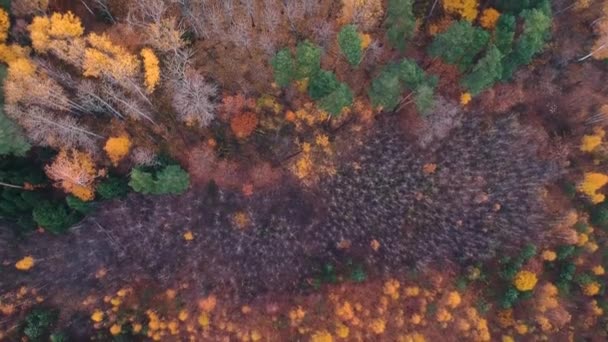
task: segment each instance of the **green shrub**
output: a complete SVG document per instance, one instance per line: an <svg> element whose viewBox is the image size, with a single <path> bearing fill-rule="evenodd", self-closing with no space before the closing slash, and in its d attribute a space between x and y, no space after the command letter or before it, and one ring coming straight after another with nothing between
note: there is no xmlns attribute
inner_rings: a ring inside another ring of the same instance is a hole
<svg viewBox="0 0 608 342"><path fill-rule="evenodd" d="M349 63L353 66L357 66L361 62L362 54L361 39L355 25L345 25L340 31L338 35L338 41L341 51L344 55Z"/></svg>
<svg viewBox="0 0 608 342"><path fill-rule="evenodd" d="M110 176L105 180L99 183L96 189L97 193L101 196L102 199L109 200L116 198L121 198L127 195L129 191L128 182L125 178Z"/></svg>
<svg viewBox="0 0 608 342"><path fill-rule="evenodd" d="M501 304L502 308L507 309L512 308L519 298L519 294L520 294L518 290L512 287L511 287L509 288L508 288L503 297L501 301Z"/></svg>
<svg viewBox="0 0 608 342"><path fill-rule="evenodd" d="M591 224L600 228L604 229L608 229L608 204L602 203L593 207L590 211L590 220Z"/></svg>
<svg viewBox="0 0 608 342"><path fill-rule="evenodd" d="M80 199L71 195L70 195L66 197L66 202L69 208L80 214L85 215L89 213L93 210L92 203L83 201Z"/></svg>
<svg viewBox="0 0 608 342"><path fill-rule="evenodd" d="M56 310L42 309L35 309L27 315L25 319L24 324L23 332L30 340L35 341L43 341L45 337L47 337L52 327L56 322L58 317L58 313Z"/></svg>
<svg viewBox="0 0 608 342"><path fill-rule="evenodd" d="M166 194L180 194L184 192L188 189L190 182L189 174L178 165L169 165L156 172L146 172L139 168L132 169L129 185L134 191L146 194L153 194L157 195Z"/></svg>
<svg viewBox="0 0 608 342"><path fill-rule="evenodd" d="M40 226L52 233L59 234L64 232L77 221L77 216L69 212L64 203L56 203L46 200L42 200L38 206L34 208L32 213L34 221Z"/></svg>

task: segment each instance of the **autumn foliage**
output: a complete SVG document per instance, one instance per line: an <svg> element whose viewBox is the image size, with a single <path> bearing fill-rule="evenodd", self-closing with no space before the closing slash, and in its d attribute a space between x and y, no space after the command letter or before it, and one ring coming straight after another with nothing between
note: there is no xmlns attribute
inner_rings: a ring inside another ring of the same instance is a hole
<svg viewBox="0 0 608 342"><path fill-rule="evenodd" d="M152 50L147 48L141 50L141 55L143 59L144 70L145 76L145 82L146 88L149 93L152 93L160 81L160 73L159 60Z"/></svg>
<svg viewBox="0 0 608 342"><path fill-rule="evenodd" d="M106 142L104 149L107 155L115 166L129 153L131 146L131 142L128 136L120 136L116 137L110 137Z"/></svg>
<svg viewBox="0 0 608 342"><path fill-rule="evenodd" d="M478 0L442 0L443 9L448 13L455 14L459 15L462 18L470 22L476 19L478 12Z"/></svg>
<svg viewBox="0 0 608 342"><path fill-rule="evenodd" d="M97 175L94 162L89 154L73 150L61 150L53 162L45 167L45 171L48 177L55 182L56 186L84 201L89 201L93 199L94 195L94 182Z"/></svg>
<svg viewBox="0 0 608 342"><path fill-rule="evenodd" d="M231 118L230 122L230 126L232 131L237 138L243 139L249 137L253 133L256 128L258 124L258 119L255 113L249 112L245 112L243 113L237 114Z"/></svg>

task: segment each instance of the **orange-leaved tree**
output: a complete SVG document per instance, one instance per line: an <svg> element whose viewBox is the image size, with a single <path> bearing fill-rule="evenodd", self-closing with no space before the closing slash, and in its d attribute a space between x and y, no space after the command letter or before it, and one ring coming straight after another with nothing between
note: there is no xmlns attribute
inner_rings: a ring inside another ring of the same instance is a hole
<svg viewBox="0 0 608 342"><path fill-rule="evenodd" d="M107 140L105 145L104 150L114 166L118 165L119 162L129 153L131 146L131 142L128 136L125 135L117 137L111 137Z"/></svg>
<svg viewBox="0 0 608 342"><path fill-rule="evenodd" d="M236 137L242 139L246 138L253 133L258 123L258 119L255 113L249 112L246 112L235 115L231 119L230 125L232 130Z"/></svg>
<svg viewBox="0 0 608 342"><path fill-rule="evenodd" d="M481 26L486 29L494 29L500 17L500 12L493 8L488 8L483 11L479 20Z"/></svg>
<svg viewBox="0 0 608 342"><path fill-rule="evenodd" d="M54 160L50 165L45 166L45 171L48 177L55 182L55 186L62 188L65 191L84 201L88 201L94 199L94 183L97 173L94 162L89 154L72 149L73 150L61 150Z"/></svg>

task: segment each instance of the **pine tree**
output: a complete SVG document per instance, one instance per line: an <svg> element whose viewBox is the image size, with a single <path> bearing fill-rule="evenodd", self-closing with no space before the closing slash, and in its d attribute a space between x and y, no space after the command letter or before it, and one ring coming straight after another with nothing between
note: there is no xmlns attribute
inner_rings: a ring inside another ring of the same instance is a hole
<svg viewBox="0 0 608 342"><path fill-rule="evenodd" d="M342 111L343 109L351 106L353 101L353 96L352 92L348 86L344 83L340 83L334 91L320 100L319 105L322 109L334 116L338 116Z"/></svg>
<svg viewBox="0 0 608 342"><path fill-rule="evenodd" d="M299 43L296 50L296 79L303 79L315 75L320 69L321 49L309 41L304 41Z"/></svg>
<svg viewBox="0 0 608 342"><path fill-rule="evenodd" d="M502 62L503 54L493 45L491 45L486 52L485 56L479 60L473 68L471 72L462 78L461 85L470 92L473 96L490 87L502 77Z"/></svg>
<svg viewBox="0 0 608 342"><path fill-rule="evenodd" d="M390 43L399 50L404 50L408 41L413 37L416 25L416 19L413 13L413 0L390 0L388 4L387 15L385 25L387 28L387 36Z"/></svg>
<svg viewBox="0 0 608 342"><path fill-rule="evenodd" d="M441 57L446 63L458 65L461 70L467 70L471 65L476 55L486 46L489 41L490 37L489 33L480 28L472 26L470 22L462 20L451 25L446 32L438 34L428 49L428 53L433 57Z"/></svg>
<svg viewBox="0 0 608 342"><path fill-rule="evenodd" d="M340 31L338 35L338 41L341 51L344 55L349 63L353 66L357 66L361 62L362 56L362 41L360 36L355 25L345 25Z"/></svg>
<svg viewBox="0 0 608 342"><path fill-rule="evenodd" d="M337 79L334 73L329 71L321 70L313 76L311 78L308 89L308 92L311 98L315 100L318 100L328 95L338 88L340 82Z"/></svg>
<svg viewBox="0 0 608 342"><path fill-rule="evenodd" d="M275 81L279 87L285 87L289 85L294 78L295 67L295 63L291 53L287 47L278 51L276 55L272 58L271 63L273 70Z"/></svg>

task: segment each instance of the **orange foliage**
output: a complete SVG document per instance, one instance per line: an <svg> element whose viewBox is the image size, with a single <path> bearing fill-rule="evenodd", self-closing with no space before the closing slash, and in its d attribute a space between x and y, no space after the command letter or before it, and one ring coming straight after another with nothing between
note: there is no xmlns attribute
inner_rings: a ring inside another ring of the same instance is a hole
<svg viewBox="0 0 608 342"><path fill-rule="evenodd" d="M255 113L249 112L243 112L245 113L238 114L232 117L230 123L231 129L237 138L242 139L246 138L251 135L254 131L258 124L258 119Z"/></svg>
<svg viewBox="0 0 608 342"><path fill-rule="evenodd" d="M121 136L119 137L111 137L107 140L105 145L104 150L114 166L118 165L118 164L129 152L131 146L131 142L128 136Z"/></svg>
<svg viewBox="0 0 608 342"><path fill-rule="evenodd" d="M94 195L94 183L96 176L96 172L95 165L90 155L76 150L61 150L55 159L52 164L45 166L45 171L48 177L55 182L55 185L70 193L84 201L89 201L93 199Z"/></svg>
<svg viewBox="0 0 608 342"><path fill-rule="evenodd" d="M499 12L493 8L488 8L483 11L479 21L481 26L487 29L493 29L496 25L500 16L500 12Z"/></svg>

